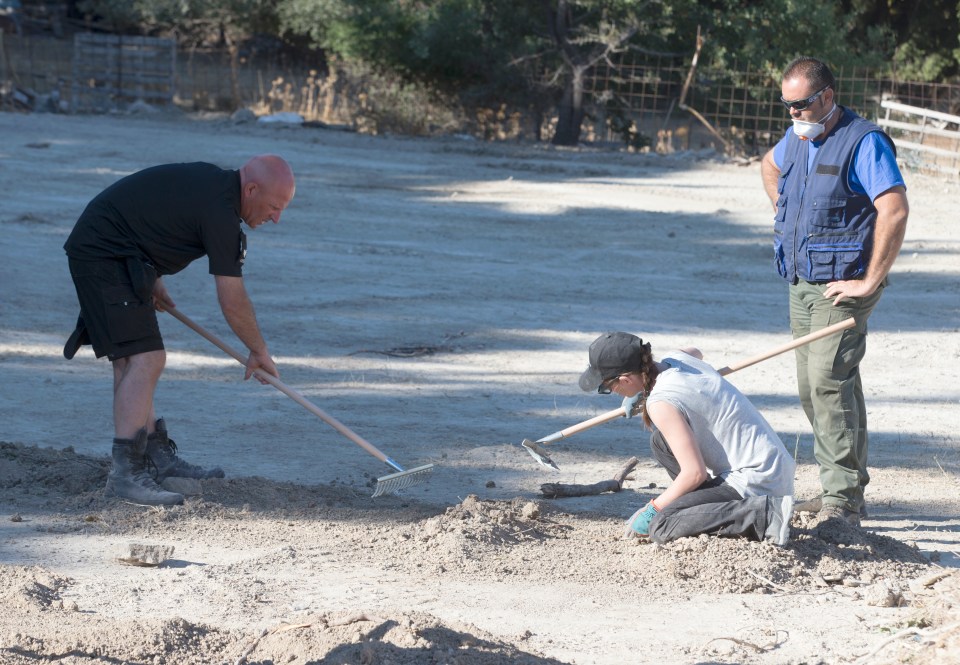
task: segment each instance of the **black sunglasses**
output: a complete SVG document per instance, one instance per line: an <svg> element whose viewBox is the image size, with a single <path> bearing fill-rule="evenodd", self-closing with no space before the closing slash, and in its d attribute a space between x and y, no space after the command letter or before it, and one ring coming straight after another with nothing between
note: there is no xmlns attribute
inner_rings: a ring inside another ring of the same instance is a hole
<svg viewBox="0 0 960 665"><path fill-rule="evenodd" d="M787 101L781 95L780 100L788 110L791 109L801 111L805 110L821 96L830 85L827 85L822 88L811 96L807 98L793 101Z"/></svg>
<svg viewBox="0 0 960 665"><path fill-rule="evenodd" d="M600 385L597 390L598 394L606 395L612 393L612 387L619 381L621 377L630 373L626 372L618 375L609 379L604 380Z"/></svg>

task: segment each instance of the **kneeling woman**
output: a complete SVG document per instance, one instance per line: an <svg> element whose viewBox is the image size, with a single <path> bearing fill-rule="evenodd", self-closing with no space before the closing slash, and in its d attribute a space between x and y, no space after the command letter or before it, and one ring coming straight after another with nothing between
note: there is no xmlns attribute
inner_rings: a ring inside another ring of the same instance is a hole
<svg viewBox="0 0 960 665"><path fill-rule="evenodd" d="M771 541L778 545L787 544L793 507L793 484L795 465L779 437L750 401L703 359L699 350L692 348L671 352L655 362L650 345L631 333L613 332L599 336L589 347L589 366L579 380L582 390L623 396L625 413L629 418L638 407L647 426L653 429L650 449L673 480L665 491L631 516L626 525L625 537L646 537L661 543L683 537L703 534Z"/></svg>

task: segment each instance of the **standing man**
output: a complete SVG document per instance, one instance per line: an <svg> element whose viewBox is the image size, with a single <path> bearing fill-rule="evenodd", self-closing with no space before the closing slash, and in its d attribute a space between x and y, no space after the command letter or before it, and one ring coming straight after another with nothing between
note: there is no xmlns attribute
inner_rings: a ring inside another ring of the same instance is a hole
<svg viewBox="0 0 960 665"><path fill-rule="evenodd" d="M162 490L157 484L167 477L211 478L225 476L221 469L205 470L182 460L154 408L154 392L165 365L166 356L155 312L175 306L161 278L179 271L206 254L224 318L249 351L244 379L258 369L279 376L261 332L241 274L246 252L246 238L240 223L253 229L269 221L277 223L296 191L293 173L287 162L277 155L262 155L251 158L238 170L225 170L208 163L171 164L152 167L120 179L93 199L84 210L64 246L81 308L77 326L64 348L64 356L70 360L82 344L92 344L96 357L107 356L113 365L113 408L114 430L111 468L104 493L144 505L175 505L183 502L183 495Z"/></svg>
<svg viewBox="0 0 960 665"><path fill-rule="evenodd" d="M783 73L781 99L793 121L793 126L760 164L764 188L774 207L774 248L777 271L788 282L791 329L795 338L852 316L857 325L841 335L831 336L795 350L800 401L813 428L822 489L819 511L822 517L840 517L858 526L864 506L863 490L869 481L867 466L868 441L866 415L859 365L865 353L868 319L888 282L887 277L901 247L909 211L904 182L896 161L895 148L890 138L877 126L836 103L835 79L826 64L812 57L796 57Z"/></svg>

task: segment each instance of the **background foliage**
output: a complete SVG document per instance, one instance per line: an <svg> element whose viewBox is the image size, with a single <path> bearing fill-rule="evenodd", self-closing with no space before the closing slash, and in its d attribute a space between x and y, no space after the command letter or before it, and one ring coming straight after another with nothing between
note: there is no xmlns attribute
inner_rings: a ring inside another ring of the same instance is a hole
<svg viewBox="0 0 960 665"><path fill-rule="evenodd" d="M592 65L628 50L692 57L698 29L706 36L699 64L718 68L748 67L770 72L773 78L791 58L803 54L819 56L837 69L857 67L885 68L895 78L925 81L960 79L960 0L703 0L81 0L77 7L117 32L156 34L176 32L181 40L220 44L237 50L245 40L270 38L284 44L321 52L327 60L345 63L470 107L508 105L539 116L547 109L559 109L558 135L567 132L566 141L575 143L587 102L582 89L582 75Z"/></svg>

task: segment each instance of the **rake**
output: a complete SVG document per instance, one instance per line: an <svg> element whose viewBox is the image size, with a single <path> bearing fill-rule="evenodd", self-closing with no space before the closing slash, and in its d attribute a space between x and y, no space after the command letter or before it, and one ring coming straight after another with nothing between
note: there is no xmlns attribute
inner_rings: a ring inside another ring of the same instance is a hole
<svg viewBox="0 0 960 665"><path fill-rule="evenodd" d="M304 396L275 377L258 369L253 371L257 377L269 383L375 457L390 466L396 472L378 478L376 487L372 497L376 497L385 494L394 493L425 481L435 465L429 464L405 470L400 465L353 431L309 401ZM166 311L242 364L246 366L246 358L234 349L175 308L167 308Z"/></svg>
<svg viewBox="0 0 960 665"><path fill-rule="evenodd" d="M617 408L539 439L535 442L525 438L521 444L534 459L543 466L559 470L558 466L552 460L543 446L554 442L599 425L626 416L622 408ZM789 342L730 366L723 367L717 370L720 375L724 376L762 361L808 344L814 341L851 328L855 325L855 319L850 318L793 340Z"/></svg>

